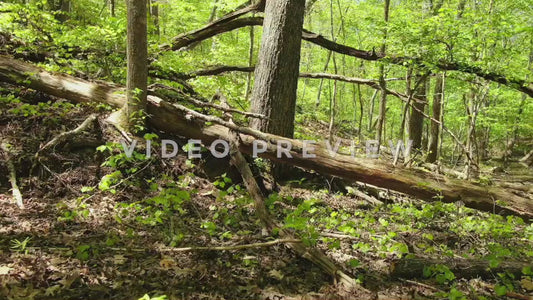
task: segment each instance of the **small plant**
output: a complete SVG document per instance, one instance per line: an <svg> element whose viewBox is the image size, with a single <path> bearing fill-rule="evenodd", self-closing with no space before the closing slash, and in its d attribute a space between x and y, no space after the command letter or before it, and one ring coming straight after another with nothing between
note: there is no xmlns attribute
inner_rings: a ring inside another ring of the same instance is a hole
<svg viewBox="0 0 533 300"><path fill-rule="evenodd" d="M84 261L88 260L90 256L91 245L81 245L77 247L76 256L79 260Z"/></svg>
<svg viewBox="0 0 533 300"><path fill-rule="evenodd" d="M14 251L26 254L28 253L28 251L27 247L30 241L31 241L31 237L26 237L25 239L21 241L17 239L15 239L11 240L11 246L10 248Z"/></svg>
<svg viewBox="0 0 533 300"><path fill-rule="evenodd" d="M424 277L428 278L435 277L435 280L440 284L445 285L443 284L448 284L455 280L456 278L454 274L447 266L438 264L437 265L429 266L430 267L425 267L423 273Z"/></svg>

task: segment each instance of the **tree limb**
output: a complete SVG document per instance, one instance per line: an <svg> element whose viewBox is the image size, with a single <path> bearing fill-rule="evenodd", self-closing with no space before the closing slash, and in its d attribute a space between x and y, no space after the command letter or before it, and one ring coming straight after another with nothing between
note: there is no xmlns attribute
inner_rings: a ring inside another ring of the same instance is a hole
<svg viewBox="0 0 533 300"><path fill-rule="evenodd" d="M392 55L388 55L371 51L360 50L349 46L337 43L328 39L323 36L304 29L302 34L302 38L307 41L332 51L342 54L370 61L376 61L381 60L399 65L405 65L406 62L411 65L415 65L420 68L424 68L428 64L420 58L407 57L403 57ZM247 26L261 26L263 23L263 17L247 17L243 18L226 20L207 25L200 29L186 33L176 37L171 45L162 45L161 51L174 50L178 50L191 44L209 38L213 36ZM441 70L456 71L472 74L490 81L496 82L518 90L533 98L533 84L522 79L512 78L493 72L489 72L479 67L457 62L440 61L433 64Z"/></svg>

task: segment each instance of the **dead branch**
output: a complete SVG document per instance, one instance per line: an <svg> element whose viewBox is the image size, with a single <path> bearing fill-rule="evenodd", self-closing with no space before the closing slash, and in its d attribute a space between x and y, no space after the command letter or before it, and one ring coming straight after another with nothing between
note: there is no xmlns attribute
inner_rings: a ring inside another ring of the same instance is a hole
<svg viewBox="0 0 533 300"><path fill-rule="evenodd" d="M340 44L330 40L320 35L304 29L302 34L302 38L307 41L332 51L342 54L370 61L376 61L380 60L399 65L409 64L424 69L426 64L421 58L403 57L392 55L388 55L371 51L360 50L349 46ZM240 28L250 26L261 26L263 23L263 17L247 17L227 20L210 24L200 29L183 34L175 38L171 45L162 45L161 51L178 50L191 44L204 40L213 36ZM518 90L533 98L533 84L525 80L514 78L510 78L494 72L488 72L482 68L456 62L448 62L443 60L433 64L440 69L448 71L457 71L472 74L490 81L502 84Z"/></svg>
<svg viewBox="0 0 533 300"><path fill-rule="evenodd" d="M3 141L0 145L0 149L4 152L5 159L8 169L9 173L8 178L11 184L12 189L13 201L20 209L24 209L22 194L18 186L17 182L16 169L13 160L13 156L11 148L12 146Z"/></svg>
<svg viewBox="0 0 533 300"><path fill-rule="evenodd" d="M167 247L157 249L160 252L179 252L202 251L228 251L248 249L267 247L276 245L280 244L293 243L301 243L301 240L295 239L277 239L272 241L255 243L249 244L238 245L222 246L197 246L177 248Z"/></svg>
<svg viewBox="0 0 533 300"><path fill-rule="evenodd" d="M188 102L198 107L203 107L203 108L207 107L217 109L225 112L234 113L240 114L246 117L264 119L268 119L267 117L261 114L253 113L249 112L245 112L229 107L225 107L216 104L195 99L195 98L182 92L181 90L171 87L160 84L152 84L149 88L153 90L155 88L173 91L173 92L177 93L181 97ZM161 94L155 95L161 97Z"/></svg>

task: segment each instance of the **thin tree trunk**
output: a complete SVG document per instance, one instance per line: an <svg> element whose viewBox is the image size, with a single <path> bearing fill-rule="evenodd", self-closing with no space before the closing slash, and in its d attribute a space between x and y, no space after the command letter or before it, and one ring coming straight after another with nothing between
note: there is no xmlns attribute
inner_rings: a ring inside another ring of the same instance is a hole
<svg viewBox="0 0 533 300"><path fill-rule="evenodd" d="M124 106L122 111L111 117L113 121L121 126L127 126L132 133L144 130L144 123L147 92L147 16L147 2L144 0L127 0L127 14L128 18L127 31L127 101Z"/></svg>
<svg viewBox="0 0 533 300"><path fill-rule="evenodd" d="M254 27L252 26L251 25L249 33L250 37L249 50L248 67L252 67L253 65L254 45L255 36ZM246 85L245 98L247 100L249 100L250 93L252 88L252 75L254 75L250 72L247 76L247 81Z"/></svg>
<svg viewBox="0 0 533 300"><path fill-rule="evenodd" d="M321 79L319 85L316 102L315 101L315 105L317 108L320 104L321 96L323 85L324 79ZM325 65L323 71L326 72L328 68L330 60L332 55L332 51L329 51L327 56Z"/></svg>
<svg viewBox="0 0 533 300"><path fill-rule="evenodd" d="M159 15L159 7L158 0L150 0L150 14L154 28L154 32L153 33L159 37L160 35Z"/></svg>
<svg viewBox="0 0 533 300"><path fill-rule="evenodd" d="M368 120L368 127L367 129L368 133L371 133L373 129L373 118L375 103L375 99L379 91L380 90L376 90L373 95L371 99L370 104Z"/></svg>
<svg viewBox="0 0 533 300"><path fill-rule="evenodd" d="M517 114L517 118L514 124L510 140L507 142L506 147L504 153L502 157L504 164L507 164L511 156L516 142L518 138L518 131L519 127L518 124L521 124L521 120L524 107L528 97L524 94L523 94L519 105ZM533 72L533 38L531 38L531 49L529 56L528 69ZM529 76L525 78L528 80Z"/></svg>
<svg viewBox="0 0 533 300"><path fill-rule="evenodd" d="M442 106L444 86L444 74L437 74L436 78L432 108L433 118L438 120L442 122ZM428 154L425 162L433 163L437 161L439 156L439 141L441 133L441 125L431 121L431 132L429 140Z"/></svg>
<svg viewBox="0 0 533 300"><path fill-rule="evenodd" d="M405 124L407 123L408 117L408 110L410 106L410 102L413 94L413 90L411 88L412 68L408 68L406 75L405 81L406 83L406 94L409 97L408 102L403 104L403 110L401 123L400 127L399 134L402 140L406 139L405 138Z"/></svg>
<svg viewBox="0 0 533 300"><path fill-rule="evenodd" d="M416 151L420 151L422 146L422 137L424 121L424 117L422 113L425 109L427 101L426 91L427 89L427 77L423 78L424 75L417 75L418 87L415 87L415 98L421 101L415 101L411 110L409 121L409 139L412 140L412 149Z"/></svg>
<svg viewBox="0 0 533 300"><path fill-rule="evenodd" d="M115 0L110 0L110 13L112 17L115 17Z"/></svg>
<svg viewBox="0 0 533 300"><path fill-rule="evenodd" d="M359 129L359 136L358 134L359 140L359 142L361 142L363 138L363 128L362 130L363 124L364 107L360 84L357 84L358 97L360 109L359 120L359 126L358 131Z"/></svg>
<svg viewBox="0 0 533 300"><path fill-rule="evenodd" d="M386 88L385 73L385 67L382 62L380 65L380 78L379 80L382 91L379 106L379 112L375 138L377 141L378 147L378 153L380 148L380 147L384 133L384 125L386 117L386 111L387 93L385 92ZM389 20L389 14L390 0L384 0L384 17L385 27L383 30L383 42L380 48L381 54L385 55L386 50L387 30L387 24Z"/></svg>
<svg viewBox="0 0 533 300"><path fill-rule="evenodd" d="M333 95L330 94L330 120L328 128L328 134L330 141L333 141L333 130L335 119L337 107L337 82L335 79L333 82ZM333 4L333 0L330 0L330 23L331 37L334 42L336 40L334 32L334 23ZM338 74L338 70L336 62L335 54L333 52L332 57L334 68L334 74Z"/></svg>

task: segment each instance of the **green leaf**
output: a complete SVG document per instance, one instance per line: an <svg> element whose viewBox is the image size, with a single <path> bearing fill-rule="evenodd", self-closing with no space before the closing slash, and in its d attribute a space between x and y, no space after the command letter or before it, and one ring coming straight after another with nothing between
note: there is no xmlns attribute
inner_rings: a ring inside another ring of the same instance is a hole
<svg viewBox="0 0 533 300"><path fill-rule="evenodd" d="M496 284L494 288L494 290L497 296L504 296L506 295L508 290L506 286L505 285L497 284Z"/></svg>

